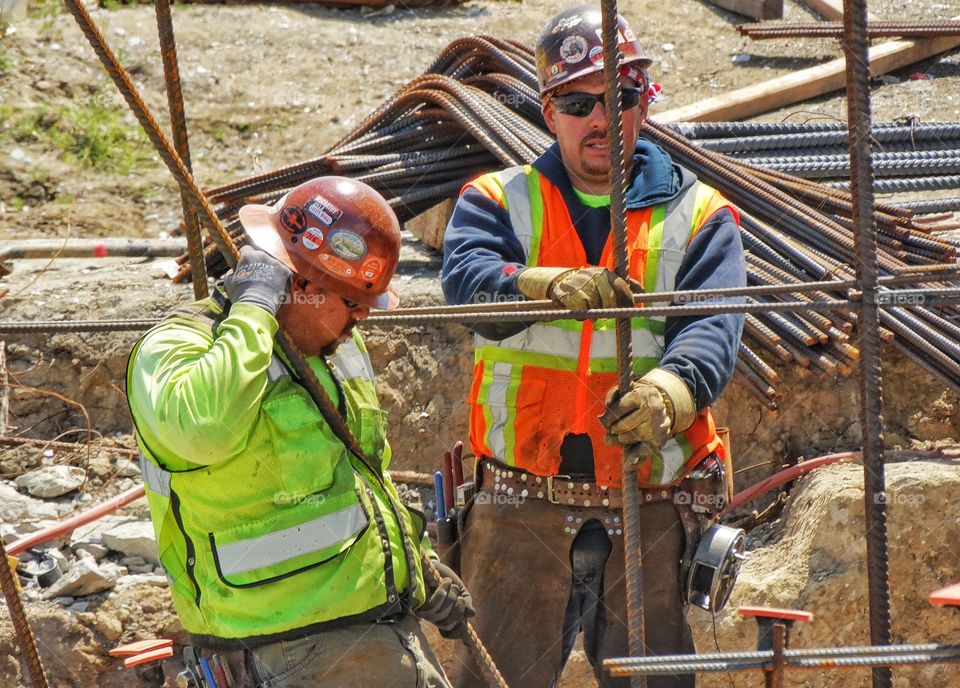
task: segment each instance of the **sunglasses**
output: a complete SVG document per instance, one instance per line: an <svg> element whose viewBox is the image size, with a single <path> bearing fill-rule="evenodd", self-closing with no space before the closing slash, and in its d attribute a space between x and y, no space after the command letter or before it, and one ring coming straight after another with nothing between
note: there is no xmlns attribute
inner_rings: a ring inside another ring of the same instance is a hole
<svg viewBox="0 0 960 688"><path fill-rule="evenodd" d="M605 105L605 93L594 94L582 92L573 92L564 95L554 96L550 99L557 112L576 117L585 117L592 112L596 104ZM645 90L640 88L626 87L621 90L621 110L628 110L637 106Z"/></svg>
<svg viewBox="0 0 960 688"><path fill-rule="evenodd" d="M349 311L355 310L359 307L359 303L349 300L341 296L341 299Z"/></svg>

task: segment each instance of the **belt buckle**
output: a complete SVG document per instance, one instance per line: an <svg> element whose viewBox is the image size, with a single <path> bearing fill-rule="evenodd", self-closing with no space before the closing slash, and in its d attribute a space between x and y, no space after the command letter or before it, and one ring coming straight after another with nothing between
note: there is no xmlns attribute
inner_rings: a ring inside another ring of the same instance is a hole
<svg viewBox="0 0 960 688"><path fill-rule="evenodd" d="M557 475L553 476L546 476L547 492L547 498L550 503L559 505L560 501L554 497L554 479L561 479L569 482L572 479L570 475Z"/></svg>

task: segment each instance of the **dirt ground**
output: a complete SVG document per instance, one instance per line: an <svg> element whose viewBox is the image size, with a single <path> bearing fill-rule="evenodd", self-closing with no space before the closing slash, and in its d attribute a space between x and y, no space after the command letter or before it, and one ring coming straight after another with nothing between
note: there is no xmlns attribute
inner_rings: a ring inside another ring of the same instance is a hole
<svg viewBox="0 0 960 688"><path fill-rule="evenodd" d="M335 9L312 5L175 5L173 13L195 176L202 187L209 188L317 156L403 85L421 73L445 45L464 34L488 34L532 43L543 21L569 2L493 2L473 0L449 7L383 10ZM175 234L181 216L176 189L70 16L52 0L42 0L0 37L0 246L23 238L158 237ZM749 42L733 29L744 19L699 0L654 3L632 0L618 5L656 61L651 71L665 93L651 114L841 57L836 44L826 40ZM426 471L435 468L439 450L465 434L464 399L471 361L466 330L455 327L372 330L368 338L400 468ZM191 293L185 285L173 286L154 262L124 259L73 261L16 261L14 273L0 281L0 316L5 320L156 317ZM857 381L841 378L823 385L780 367L786 400L779 418L769 416L739 387L732 385L718 406L718 417L733 427L741 486L799 458L858 447ZM30 604L36 631L51 658L53 686L127 686L131 676L105 657L104 647L153 634L179 636L166 591L138 588L93 599L91 612L67 614L51 602ZM19 335L7 338L7 357L23 385L64 394L84 404L94 429L109 435L131 431L121 390L126 353L137 333L82 335ZM811 517L806 507L790 507L808 521L779 524L776 549L759 548L741 601L818 606L818 612L845 618L864 605L862 595L825 597L823 556L810 563L811 540L834 527L829 499L853 479L843 472L816 484L810 498L824 509ZM959 399L891 351L885 349L887 446L935 446L960 438ZM960 49L874 80L874 121L914 115L924 121L960 121ZM111 9L89 8L159 122L166 128L166 102L152 6L110 5ZM934 554L950 540L929 540L916 530L917 551L898 553L897 573L908 580L911 560L924 563L912 604L894 609L900 624L927 614L921 595L958 574ZM85 425L83 415L47 396L20 391L14 397L18 428L46 438ZM439 301L438 256L408 237L398 284L408 305ZM871 1L869 11L886 20L960 16L958 0L903 3ZM845 117L843 98L836 94L764 114L758 119L794 121ZM7 616L0 614L0 686L16 685L19 675ZM720 628L722 648L750 647L752 630L724 616ZM938 624L896 629L903 637L955 640L955 627ZM863 586L863 577L843 576L838 547L823 545L839 585ZM2 453L0 473L9 474L37 456ZM786 19L801 22L815 17L801 2L786 0ZM582 660L570 667L564 686L590 685ZM700 646L711 650L708 621L696 616ZM937 673L915 685L951 685L958 677ZM841 543L852 546L863 524L855 518ZM804 674L807 686L840 686L831 675L815 680ZM776 575L779 562L790 556L799 570ZM804 644L831 643L829 634L816 632ZM843 642L863 641L851 628ZM936 473L934 484L955 485Z"/></svg>

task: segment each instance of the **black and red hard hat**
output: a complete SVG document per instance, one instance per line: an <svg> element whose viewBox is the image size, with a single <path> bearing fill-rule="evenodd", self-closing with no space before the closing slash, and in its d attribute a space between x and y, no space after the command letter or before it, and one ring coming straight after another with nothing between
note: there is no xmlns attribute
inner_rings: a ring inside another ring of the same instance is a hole
<svg viewBox="0 0 960 688"><path fill-rule="evenodd" d="M592 73L602 71L604 63L601 12L600 8L592 5L582 5L561 11L549 20L541 32L536 43L536 66L540 97L566 83ZM617 21L618 47L623 56L620 64L621 68L631 66L644 71L652 62L641 47L635 35L623 17L618 14Z"/></svg>
<svg viewBox="0 0 960 688"><path fill-rule="evenodd" d="M364 183L345 177L328 176L310 180L291 190L272 206L249 204L239 210L240 221L254 245L282 262L298 276L349 300L375 308L394 309L399 302L398 294L388 285L398 265L400 246L400 228L395 213L379 193Z"/></svg>

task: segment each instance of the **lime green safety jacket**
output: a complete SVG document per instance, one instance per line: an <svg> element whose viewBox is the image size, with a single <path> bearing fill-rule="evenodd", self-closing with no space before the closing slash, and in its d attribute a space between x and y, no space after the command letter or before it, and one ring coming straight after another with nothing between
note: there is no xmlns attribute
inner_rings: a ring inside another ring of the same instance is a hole
<svg viewBox="0 0 960 688"><path fill-rule="evenodd" d="M337 439L304 388L297 383L272 347L278 322L264 310L248 304L229 305L218 295L178 309L144 336L133 349L127 371L128 398L142 455L141 464L161 561L170 581L173 600L184 628L206 645L266 642L308 634L333 624L375 620L422 604L425 595L420 560L423 516L403 506L390 479L381 473L389 464L390 450L385 438L385 414L378 406L370 360L357 333L330 357L307 359L328 395L340 410L367 457L379 462L377 475L368 469Z"/></svg>

